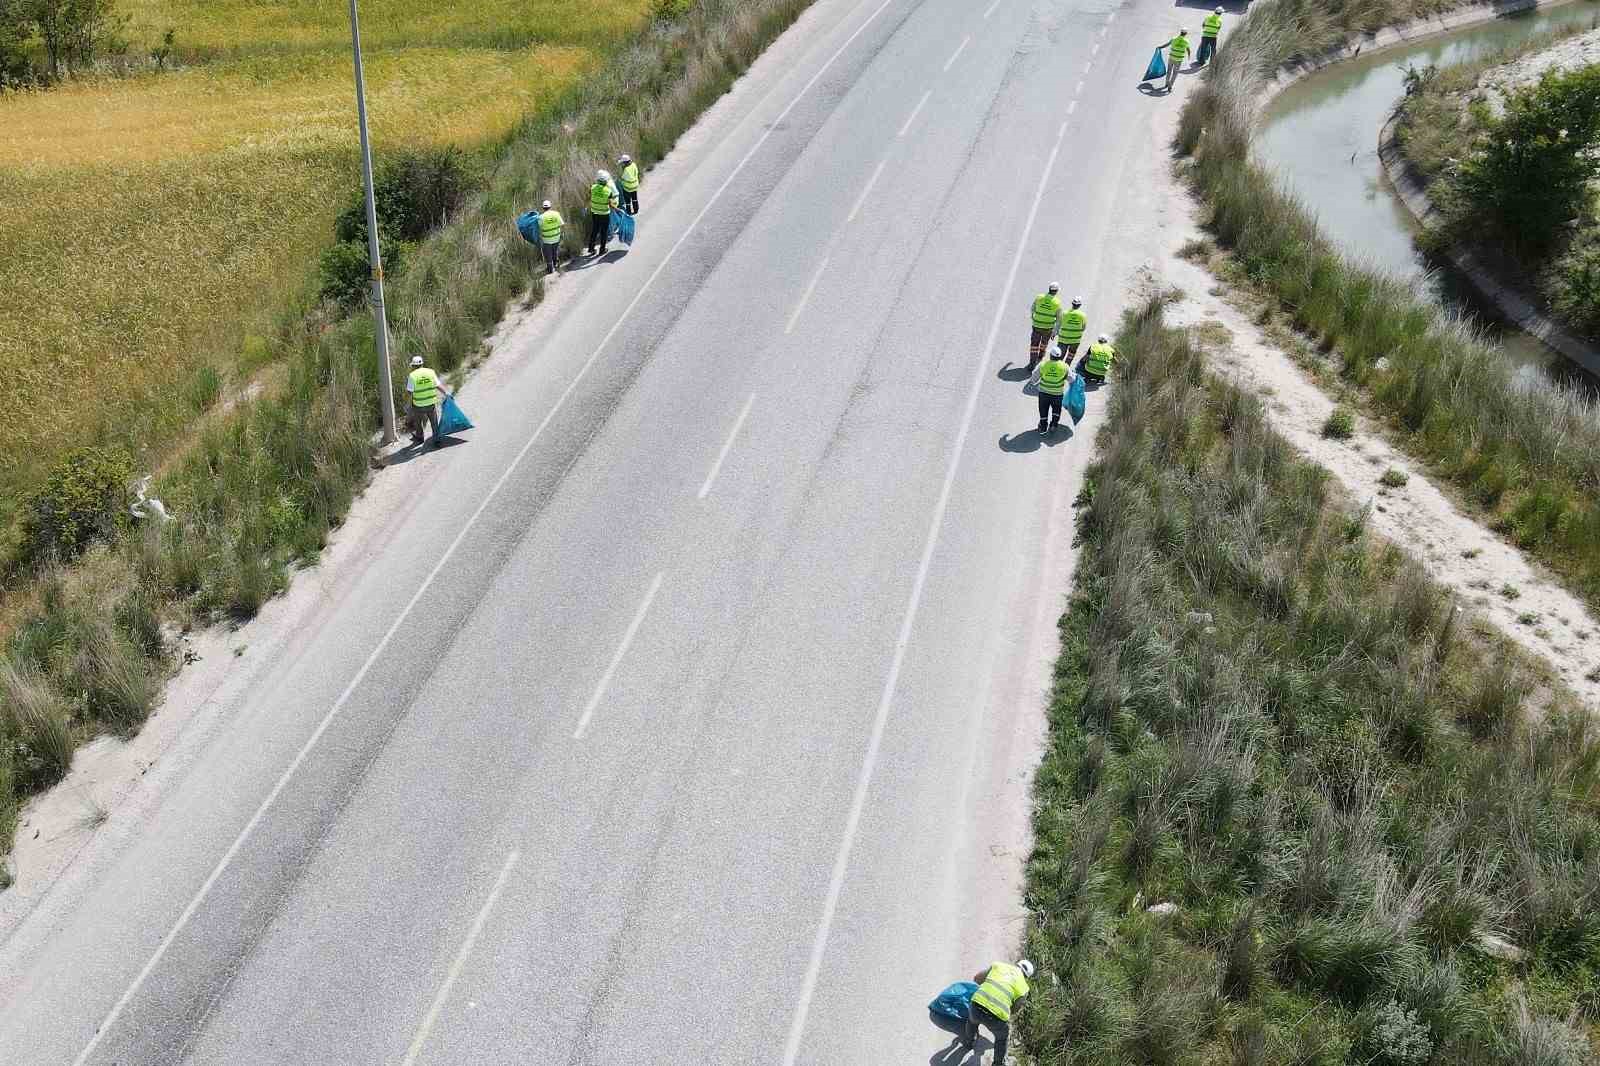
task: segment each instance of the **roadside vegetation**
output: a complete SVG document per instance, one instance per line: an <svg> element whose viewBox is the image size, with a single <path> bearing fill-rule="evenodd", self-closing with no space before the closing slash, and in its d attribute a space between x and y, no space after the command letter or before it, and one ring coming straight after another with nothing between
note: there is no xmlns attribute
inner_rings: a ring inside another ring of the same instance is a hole
<svg viewBox="0 0 1600 1066"><path fill-rule="evenodd" d="M1265 0L1222 45L1206 80L1191 97L1180 120L1178 150L1190 159L1185 169L1209 209L1208 225L1252 284L1277 300L1294 325L1329 354L1347 383L1401 433L1404 445L1457 487L1462 499L1481 510L1489 524L1544 563L1590 605L1600 608L1600 415L1593 401L1575 388L1518 379L1496 348L1468 324L1452 318L1402 283L1347 260L1319 230L1311 214L1250 158L1252 123L1267 80L1287 61L1324 51L1354 31L1371 29L1432 10L1403 4Z"/></svg>
<svg viewBox="0 0 1600 1066"><path fill-rule="evenodd" d="M133 520L128 489L146 457L116 440L68 451L25 493L3 545L6 590L0 611L0 837L9 842L19 800L61 778L71 746L101 731L132 732L149 712L169 665L171 627L249 616L286 584L291 566L313 560L367 478L378 408L372 322L364 307L323 301L278 315L271 330L257 338L260 388L221 406L215 386L171 376L169 386L190 396L194 432L166 453L148 493L163 500L172 520ZM462 178L467 183L446 221L416 242L387 292L397 382L405 360L417 353L446 373L473 357L512 299L528 292L538 255L513 230L514 215L547 196L575 218L595 163L626 149L644 165L653 164L769 43L807 7L810 0L657 0L650 18L601 65L526 119ZM439 186L405 181L403 174L457 173L435 155L403 168L395 225ZM342 193L323 220L331 241L336 214L349 202Z"/></svg>
<svg viewBox="0 0 1600 1066"><path fill-rule="evenodd" d="M1581 1066L1600 1053L1600 743L1594 718L1543 686L1511 645L1474 624L1410 557L1366 532L1363 514L1336 497L1326 474L1276 435L1258 398L1210 374L1203 354L1150 304L1133 316L1119 341L1120 375L1079 507L1080 560L1054 677L1046 753L1036 779L1035 846L1027 867L1027 953L1041 969L1022 1019L1024 1045L1038 1064L1372 1064L1388 1066Z"/></svg>
<svg viewBox="0 0 1600 1066"><path fill-rule="evenodd" d="M1600 65L1546 72L1538 83L1512 91L1498 108L1478 84L1484 73L1523 54L1551 47L1558 38L1550 38L1489 61L1441 69L1429 67L1407 73L1407 93L1398 111L1394 135L1404 158L1428 184L1428 196L1445 218L1432 237L1440 243L1491 252L1495 270L1544 303L1545 309L1580 334L1600 339L1600 214L1596 210L1594 183L1600 171Z"/></svg>

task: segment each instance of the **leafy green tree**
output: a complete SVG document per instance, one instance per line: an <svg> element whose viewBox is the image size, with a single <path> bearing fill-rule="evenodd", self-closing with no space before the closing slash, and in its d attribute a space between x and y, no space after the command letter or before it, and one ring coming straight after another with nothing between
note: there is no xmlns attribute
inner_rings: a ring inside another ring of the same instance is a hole
<svg viewBox="0 0 1600 1066"><path fill-rule="evenodd" d="M21 0L0 0L0 89L22 85L33 80L33 65L30 58L29 43L33 35L32 22L23 16Z"/></svg>
<svg viewBox="0 0 1600 1066"><path fill-rule="evenodd" d="M98 55L125 52L128 43L120 36L127 20L115 12L115 0L9 0L19 24L27 26L39 39L46 55L49 76L54 79L73 69L90 66Z"/></svg>
<svg viewBox="0 0 1600 1066"><path fill-rule="evenodd" d="M1508 99L1505 114L1487 129L1481 150L1472 154L1462 165L1460 179L1472 212L1497 235L1531 254L1549 249L1563 225L1585 210L1590 198L1589 184L1600 170L1596 147L1600 134L1600 65L1560 74L1547 73L1538 84L1518 91Z"/></svg>

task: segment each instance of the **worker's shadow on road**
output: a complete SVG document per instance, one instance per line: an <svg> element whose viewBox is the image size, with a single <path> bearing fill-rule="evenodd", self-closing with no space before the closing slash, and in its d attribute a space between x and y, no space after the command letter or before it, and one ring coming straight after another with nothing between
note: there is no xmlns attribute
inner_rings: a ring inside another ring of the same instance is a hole
<svg viewBox="0 0 1600 1066"><path fill-rule="evenodd" d="M998 371L997 376L1000 380L1012 382L1029 380L1030 372L1025 366L1014 366L1008 361Z"/></svg>
<svg viewBox="0 0 1600 1066"><path fill-rule="evenodd" d="M386 468L405 464L430 454L467 443L467 441L450 436L443 436L438 439L437 447L432 446L432 443L422 445L410 444L391 453L383 459L381 465Z"/></svg>
<svg viewBox="0 0 1600 1066"><path fill-rule="evenodd" d="M569 273L577 272L589 269L597 265L613 263L625 257L629 253L627 248L611 249L602 255L595 257L586 256L569 260L563 273Z"/></svg>
<svg viewBox="0 0 1600 1066"><path fill-rule="evenodd" d="M964 1027L961 1023L930 1011L929 1016L934 1025L942 1031L952 1034L952 1040L929 1058L929 1066L959 1066L964 1063L981 1063L981 1054L993 1046L980 1029L975 1049L969 1052L961 1044L961 1038Z"/></svg>
<svg viewBox="0 0 1600 1066"><path fill-rule="evenodd" d="M1014 435L1008 434L1002 435L998 442L999 448L1004 452L1016 454L1029 454L1037 451L1042 447L1055 447L1073 440L1074 432L1067 425L1063 424L1043 435L1034 428Z"/></svg>

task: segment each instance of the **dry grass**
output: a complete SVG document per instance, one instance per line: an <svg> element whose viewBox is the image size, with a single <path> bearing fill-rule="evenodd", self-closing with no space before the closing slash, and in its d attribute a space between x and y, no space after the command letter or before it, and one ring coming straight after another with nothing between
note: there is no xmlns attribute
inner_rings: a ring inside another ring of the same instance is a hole
<svg viewBox="0 0 1600 1066"><path fill-rule="evenodd" d="M356 138L343 5L208 3L132 3L134 41L149 27L176 25L184 42L222 58L164 73L77 82L52 91L0 96L0 231L8 234L0 274L0 357L25 395L46 398L0 424L0 527L10 523L12 505L74 444L93 439L123 444L149 469L196 415L195 392L214 398L209 380L241 378L270 357L261 338L308 293L318 251L331 239L331 222L357 183ZM452 5L368 3L364 33L373 139L378 150L452 143L476 149L502 143L519 123L565 93L644 22L647 0L608 0L606 21L581 14L577 0L468 2Z"/></svg>

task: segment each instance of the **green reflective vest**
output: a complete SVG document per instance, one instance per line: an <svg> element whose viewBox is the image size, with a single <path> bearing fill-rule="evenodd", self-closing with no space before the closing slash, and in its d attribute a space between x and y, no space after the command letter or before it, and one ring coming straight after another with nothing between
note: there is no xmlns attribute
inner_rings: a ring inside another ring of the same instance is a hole
<svg viewBox="0 0 1600 1066"><path fill-rule="evenodd" d="M1007 963L995 962L989 967L985 980L973 996L973 1002L981 1005L998 1019L1008 1022L1016 1002L1028 994L1030 988L1020 968Z"/></svg>
<svg viewBox="0 0 1600 1066"><path fill-rule="evenodd" d="M1032 323L1035 329L1055 330L1061 309L1061 304L1058 297L1048 293L1038 295L1032 305Z"/></svg>
<svg viewBox="0 0 1600 1066"><path fill-rule="evenodd" d="M611 214L611 204L613 196L611 187L607 182L596 181L591 187L590 211L593 215L604 216Z"/></svg>
<svg viewBox="0 0 1600 1066"><path fill-rule="evenodd" d="M1179 35L1169 42L1169 58L1174 61L1180 61L1186 57L1190 46L1187 37Z"/></svg>
<svg viewBox="0 0 1600 1066"><path fill-rule="evenodd" d="M1079 309L1072 309L1065 312L1061 318L1060 339L1063 344L1076 344L1081 343L1087 324L1086 315Z"/></svg>
<svg viewBox="0 0 1600 1066"><path fill-rule="evenodd" d="M1040 364L1038 389L1042 393L1050 395L1060 395L1064 393L1070 372L1067 362L1060 358L1048 358Z"/></svg>
<svg viewBox="0 0 1600 1066"><path fill-rule="evenodd" d="M1116 349L1111 345L1096 342L1089 348L1085 362L1084 368L1086 372L1102 378L1106 377L1114 359Z"/></svg>
<svg viewBox="0 0 1600 1066"><path fill-rule="evenodd" d="M564 221L561 215L553 209L543 212L539 217L539 229L541 241L546 244L555 244L560 242Z"/></svg>
<svg viewBox="0 0 1600 1066"><path fill-rule="evenodd" d="M1222 24L1222 17L1213 12L1204 19L1202 25L1202 37L1214 39L1219 35Z"/></svg>
<svg viewBox="0 0 1600 1066"><path fill-rule="evenodd" d="M425 366L411 370L408 378L412 405L421 408L433 407L438 401L438 380L435 372Z"/></svg>
<svg viewBox="0 0 1600 1066"><path fill-rule="evenodd" d="M620 184L623 191L630 192L636 192L640 186L640 177L638 168L635 163L629 162L622 170L620 174Z"/></svg>

